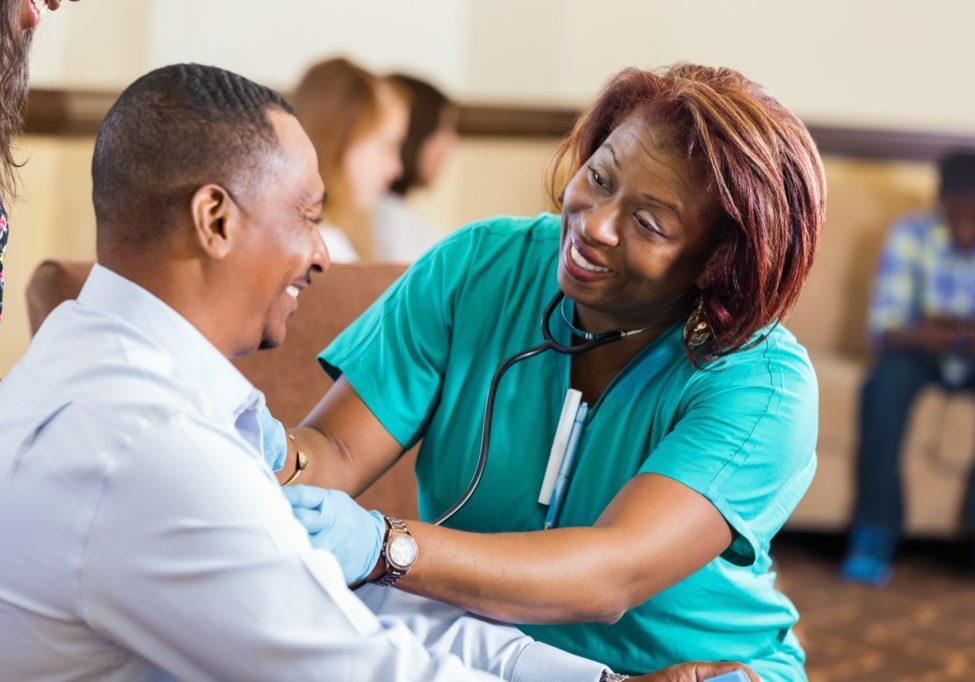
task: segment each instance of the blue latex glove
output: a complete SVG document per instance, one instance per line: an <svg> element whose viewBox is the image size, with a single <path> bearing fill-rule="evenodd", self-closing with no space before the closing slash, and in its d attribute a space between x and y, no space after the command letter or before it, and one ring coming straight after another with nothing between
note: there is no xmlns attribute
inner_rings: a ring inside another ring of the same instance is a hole
<svg viewBox="0 0 975 682"><path fill-rule="evenodd" d="M267 407L263 406L257 413L257 417L262 433L264 459L273 472L278 472L284 467L287 453L287 435L283 424L272 416Z"/></svg>
<svg viewBox="0 0 975 682"><path fill-rule="evenodd" d="M750 682L748 675L743 671L740 670L726 673L717 677L708 678L705 682Z"/></svg>
<svg viewBox="0 0 975 682"><path fill-rule="evenodd" d="M291 503L293 513L306 529L313 547L333 553L341 566L347 583L353 584L365 579L371 573L379 559L386 530L383 516L378 511L367 511L344 492L302 485L283 487L283 493Z"/></svg>

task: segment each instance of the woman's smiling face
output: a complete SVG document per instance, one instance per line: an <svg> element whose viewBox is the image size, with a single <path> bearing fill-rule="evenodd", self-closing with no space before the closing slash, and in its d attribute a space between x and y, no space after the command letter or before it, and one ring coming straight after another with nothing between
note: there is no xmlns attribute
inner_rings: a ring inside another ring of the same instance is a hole
<svg viewBox="0 0 975 682"><path fill-rule="evenodd" d="M713 250L712 232L719 214L717 201L710 195L704 174L669 140L669 130L654 125L653 117L633 115L620 124L575 174L565 189L563 200L561 250L558 275L561 290L577 303L581 319L593 332L613 328L635 328L675 320L686 312L690 292L704 284L704 268Z"/></svg>

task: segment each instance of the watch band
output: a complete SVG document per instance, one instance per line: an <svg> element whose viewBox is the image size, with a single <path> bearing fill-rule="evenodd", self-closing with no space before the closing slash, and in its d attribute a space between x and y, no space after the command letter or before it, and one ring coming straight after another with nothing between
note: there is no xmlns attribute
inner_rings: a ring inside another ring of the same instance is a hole
<svg viewBox="0 0 975 682"><path fill-rule="evenodd" d="M600 679L600 682L621 682L630 679L630 676L619 673L615 673L607 669L602 672Z"/></svg>
<svg viewBox="0 0 975 682"><path fill-rule="evenodd" d="M409 572L411 565L404 568L398 567L390 562L387 554L389 545L394 533L408 536L412 540L412 535L403 521L397 518L383 516L386 522L388 527L387 537L383 545L382 555L386 568L385 574L374 582L379 585L386 586L392 586Z"/></svg>

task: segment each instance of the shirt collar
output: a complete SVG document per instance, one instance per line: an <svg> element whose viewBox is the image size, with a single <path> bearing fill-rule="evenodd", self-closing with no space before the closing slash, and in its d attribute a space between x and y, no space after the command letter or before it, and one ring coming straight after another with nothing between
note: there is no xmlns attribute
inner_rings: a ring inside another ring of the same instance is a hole
<svg viewBox="0 0 975 682"><path fill-rule="evenodd" d="M185 318L164 302L142 287L96 262L77 299L82 305L104 311L118 317L154 345L162 349L172 358L175 370L181 378L207 397L220 414L230 415L234 419L246 409L263 405L263 396L204 335Z"/></svg>

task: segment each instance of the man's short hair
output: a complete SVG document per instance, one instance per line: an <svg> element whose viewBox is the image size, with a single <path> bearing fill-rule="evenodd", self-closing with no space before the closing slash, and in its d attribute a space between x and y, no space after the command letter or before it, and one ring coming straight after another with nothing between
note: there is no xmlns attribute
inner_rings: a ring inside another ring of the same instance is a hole
<svg viewBox="0 0 975 682"><path fill-rule="evenodd" d="M145 246L160 237L171 222L175 212L188 205L189 199L198 188L209 183L219 184L235 195L257 189L261 171L278 148L278 141L267 111L277 108L293 115L292 106L278 93L241 76L219 68L194 64L178 64L157 69L138 79L123 92L108 113L99 130L92 163L93 195L100 241L129 246Z"/></svg>
<svg viewBox="0 0 975 682"><path fill-rule="evenodd" d="M958 151L946 155L939 163L940 185L940 197L975 194L975 151Z"/></svg>

